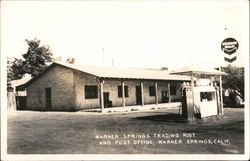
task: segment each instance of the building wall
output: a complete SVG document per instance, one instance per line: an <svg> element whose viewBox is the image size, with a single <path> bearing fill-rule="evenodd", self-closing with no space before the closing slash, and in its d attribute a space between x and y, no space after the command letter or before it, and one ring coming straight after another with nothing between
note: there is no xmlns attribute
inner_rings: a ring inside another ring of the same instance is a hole
<svg viewBox="0 0 250 161"><path fill-rule="evenodd" d="M100 108L100 88L94 76L80 72L76 71L60 66L54 66L42 76L27 87L27 110L46 110L46 106L45 91L46 88L51 88L51 94L52 110L65 111L71 111L83 109L94 108ZM109 100L112 101L112 107L122 106L122 98L118 98L118 86L121 86L121 80L105 80L104 87L104 92L109 92ZM125 81L125 86L128 86L128 97L125 98L125 102L126 106L136 105L136 86L140 86L140 81L130 80ZM154 86L154 81L143 81L144 100L144 104L155 104L155 96L149 96L149 86ZM96 85L98 88L98 97L93 99L85 99L85 85ZM168 89L167 82L158 82L158 103L162 103L162 92L163 90L167 91ZM170 83L177 86L177 95L171 95L171 100L179 99L181 96L180 84L176 82L172 82Z"/></svg>
<svg viewBox="0 0 250 161"><path fill-rule="evenodd" d="M75 100L75 106L76 110L92 108L99 108L101 107L100 102L100 87L96 80L95 81L94 76L80 72L75 71L74 74L74 78ZM112 107L115 107L122 106L122 98L118 98L118 86L121 86L122 82L123 81L115 80L105 80L104 84L103 91L109 93L109 100L112 101ZM128 97L125 98L125 102L126 106L136 105L136 86L140 86L140 81L130 80L126 81L125 82L125 86L128 86ZM144 104L151 104L155 103L155 96L149 96L149 86L154 86L154 82L152 81L144 81L143 83L144 99ZM98 98L90 99L85 99L85 85L94 85L98 86ZM158 82L158 102L162 104L162 90L168 90L167 82ZM181 91L177 89L177 95L173 95L171 96L172 100L178 98L180 98L181 94ZM178 89L178 83L175 82L170 84L176 84Z"/></svg>
<svg viewBox="0 0 250 161"><path fill-rule="evenodd" d="M27 109L30 110L46 110L45 89L47 88L51 88L51 96L52 110L66 111L70 111L74 110L74 99L73 90L74 92L73 85L73 71L64 67L58 66L54 66L38 79L31 84L27 87Z"/></svg>
<svg viewBox="0 0 250 161"><path fill-rule="evenodd" d="M110 94L110 98L108 98L112 101L112 105L113 107L122 106L122 97L119 98L118 95L118 86L122 86L122 81L119 81L113 80L111 81L106 81L104 85L104 92L109 92ZM128 86L128 97L125 97L125 104L128 105L136 105L136 88L137 84L139 87L140 83L139 81L125 81L124 84L126 86Z"/></svg>
<svg viewBox="0 0 250 161"><path fill-rule="evenodd" d="M90 99L85 99L85 85L94 85L98 86L98 91L99 91L99 86L99 85L95 79L94 80L94 76L80 72L74 71L74 78L73 76L74 82L74 88L75 102L75 106L76 110L92 108L95 108L100 107L100 92L99 92L98 93L98 98Z"/></svg>
<svg viewBox="0 0 250 161"><path fill-rule="evenodd" d="M162 103L162 91L168 91L168 86L167 82L157 82L158 92L158 103ZM153 83L152 85L154 85Z"/></svg>
<svg viewBox="0 0 250 161"><path fill-rule="evenodd" d="M181 99L182 95L182 83L178 82L171 82L170 84L174 86L176 86L176 94L175 95L171 95L171 100L172 102L176 102L177 100L177 102Z"/></svg>

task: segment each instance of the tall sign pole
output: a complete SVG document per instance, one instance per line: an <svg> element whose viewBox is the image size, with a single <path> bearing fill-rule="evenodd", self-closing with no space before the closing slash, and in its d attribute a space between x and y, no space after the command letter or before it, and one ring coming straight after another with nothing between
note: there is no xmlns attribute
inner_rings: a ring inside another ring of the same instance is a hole
<svg viewBox="0 0 250 161"><path fill-rule="evenodd" d="M102 48L102 61L104 67L104 48Z"/></svg>
<svg viewBox="0 0 250 161"><path fill-rule="evenodd" d="M220 83L219 81L220 85L219 84L220 88L220 103L221 111L220 109L221 115L224 115L224 111L223 102L223 97L222 84L222 77L220 74L219 79ZM219 71L221 71L221 66L219 66Z"/></svg>
<svg viewBox="0 0 250 161"><path fill-rule="evenodd" d="M236 60L237 58L237 56L235 54L239 47L238 41L235 39L231 37L224 39L221 44L221 49L223 53L224 61L225 61L230 64ZM222 116L224 114L223 105L223 101L222 84L222 76L220 76L220 94L221 106L220 104L221 108L221 112ZM219 68L219 71L221 71L221 65Z"/></svg>

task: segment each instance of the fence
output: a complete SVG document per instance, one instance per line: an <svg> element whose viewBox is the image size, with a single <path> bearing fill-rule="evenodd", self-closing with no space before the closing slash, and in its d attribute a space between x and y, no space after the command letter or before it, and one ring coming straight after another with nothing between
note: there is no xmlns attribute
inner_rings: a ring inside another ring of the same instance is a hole
<svg viewBox="0 0 250 161"><path fill-rule="evenodd" d="M7 109L10 110L16 110L16 100L15 93L11 92L7 92Z"/></svg>
<svg viewBox="0 0 250 161"><path fill-rule="evenodd" d="M14 92L8 92L7 95L7 109L10 110L25 110L26 108L26 96L16 96Z"/></svg>

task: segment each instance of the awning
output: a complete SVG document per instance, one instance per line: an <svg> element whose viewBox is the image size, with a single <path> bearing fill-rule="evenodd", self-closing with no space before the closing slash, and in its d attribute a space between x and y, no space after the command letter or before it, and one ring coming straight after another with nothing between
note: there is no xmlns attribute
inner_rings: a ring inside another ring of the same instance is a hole
<svg viewBox="0 0 250 161"><path fill-rule="evenodd" d="M169 73L171 74L186 75L192 75L190 74L199 75L228 75L227 73L223 72L217 70L212 68L208 68L194 67L186 67L182 68L173 72Z"/></svg>

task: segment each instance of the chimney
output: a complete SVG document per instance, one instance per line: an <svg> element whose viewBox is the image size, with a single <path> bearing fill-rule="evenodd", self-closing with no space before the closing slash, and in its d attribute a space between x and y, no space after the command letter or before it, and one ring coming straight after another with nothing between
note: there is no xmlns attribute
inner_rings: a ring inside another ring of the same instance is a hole
<svg viewBox="0 0 250 161"><path fill-rule="evenodd" d="M71 57L68 57L66 61L66 63L73 64L75 63L75 58Z"/></svg>
<svg viewBox="0 0 250 161"><path fill-rule="evenodd" d="M163 71L168 71L168 67L161 67L160 70Z"/></svg>
<svg viewBox="0 0 250 161"><path fill-rule="evenodd" d="M55 62L62 62L62 56L58 56L60 57L54 57L52 61Z"/></svg>

